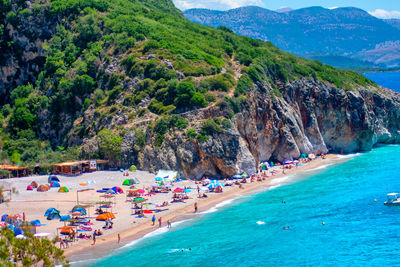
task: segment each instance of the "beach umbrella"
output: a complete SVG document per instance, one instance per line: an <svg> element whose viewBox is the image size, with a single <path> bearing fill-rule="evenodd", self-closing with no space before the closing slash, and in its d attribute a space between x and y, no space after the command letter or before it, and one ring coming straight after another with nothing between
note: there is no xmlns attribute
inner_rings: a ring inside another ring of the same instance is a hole
<svg viewBox="0 0 400 267"><path fill-rule="evenodd" d="M142 198L136 198L131 201L134 203L141 203L146 201L146 199Z"/></svg>
<svg viewBox="0 0 400 267"><path fill-rule="evenodd" d="M207 187L211 189L211 188L215 188L216 186L217 185L212 183L207 186Z"/></svg>
<svg viewBox="0 0 400 267"><path fill-rule="evenodd" d="M310 159L314 159L317 157L313 154L309 154L308 156Z"/></svg>
<svg viewBox="0 0 400 267"><path fill-rule="evenodd" d="M243 177L241 175L237 174L238 175L233 175L232 178L236 179L240 179Z"/></svg>
<svg viewBox="0 0 400 267"><path fill-rule="evenodd" d="M192 191L189 189L185 189L184 192L187 193Z"/></svg>
<svg viewBox="0 0 400 267"><path fill-rule="evenodd" d="M291 164L293 163L291 160L287 159L286 158L283 162L284 165Z"/></svg>
<svg viewBox="0 0 400 267"><path fill-rule="evenodd" d="M163 178L159 177L155 177L155 180L158 181L163 181Z"/></svg>
<svg viewBox="0 0 400 267"><path fill-rule="evenodd" d="M172 192L177 193L179 193L184 191L185 190L181 188L177 188Z"/></svg>
<svg viewBox="0 0 400 267"><path fill-rule="evenodd" d="M88 184L84 182L78 184L82 186L87 186Z"/></svg>
<svg viewBox="0 0 400 267"><path fill-rule="evenodd" d="M15 236L17 237L15 238L20 239L26 239L26 237L22 234L20 234Z"/></svg>
<svg viewBox="0 0 400 267"><path fill-rule="evenodd" d="M244 173L240 176L243 178L248 178L249 177L248 174Z"/></svg>
<svg viewBox="0 0 400 267"><path fill-rule="evenodd" d="M163 187L170 188L173 186L171 184L167 184Z"/></svg>
<svg viewBox="0 0 400 267"><path fill-rule="evenodd" d="M141 194L145 193L145 190L143 189L138 189L137 192Z"/></svg>
<svg viewBox="0 0 400 267"><path fill-rule="evenodd" d="M133 186L131 186L130 189L139 189L139 186L137 185Z"/></svg>
<svg viewBox="0 0 400 267"><path fill-rule="evenodd" d="M212 183L211 182L211 180L210 179L206 179L202 181L206 184Z"/></svg>
<svg viewBox="0 0 400 267"><path fill-rule="evenodd" d="M30 191L34 190L33 189L31 185L28 185L26 190Z"/></svg>
<svg viewBox="0 0 400 267"><path fill-rule="evenodd" d="M149 210L143 210L143 213L148 214L150 214L154 212L150 210Z"/></svg>

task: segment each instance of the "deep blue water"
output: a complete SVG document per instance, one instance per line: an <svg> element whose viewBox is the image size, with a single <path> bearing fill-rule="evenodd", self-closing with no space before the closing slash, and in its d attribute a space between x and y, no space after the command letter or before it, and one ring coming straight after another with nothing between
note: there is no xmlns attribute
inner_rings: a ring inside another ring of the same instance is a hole
<svg viewBox="0 0 400 267"><path fill-rule="evenodd" d="M400 163L399 158L400 146L385 146L352 158L344 163L331 166L303 180L251 196L244 197L219 210L174 227L168 232L141 240L132 247L117 251L111 256L93 265L96 266L112 266L118 264L129 266L302 266L375 266L398 265L398 243L400 239L400 208L383 206L387 193L400 190ZM290 230L283 230L283 226L290 226ZM192 250L182 252L183 248ZM287 205L282 204L283 199Z"/></svg>
<svg viewBox="0 0 400 267"><path fill-rule="evenodd" d="M400 92L400 72L381 72L377 73L365 73L364 76L374 81L378 84L384 87Z"/></svg>
<svg viewBox="0 0 400 267"><path fill-rule="evenodd" d="M306 177L297 176L290 178L299 181L258 194L237 199L227 206L219 208L216 212L210 213L175 226L169 231L143 239L131 246L119 250L95 263L90 263L94 266L177 266L367 266L399 266L397 246L400 240L400 208L383 206L387 193L400 191L400 146L384 146L355 157L344 163L332 166L317 173L311 173ZM400 71L391 73L369 73L364 75L385 87L400 91ZM289 226L291 230L283 230L283 226ZM287 205L282 204L283 199Z"/></svg>

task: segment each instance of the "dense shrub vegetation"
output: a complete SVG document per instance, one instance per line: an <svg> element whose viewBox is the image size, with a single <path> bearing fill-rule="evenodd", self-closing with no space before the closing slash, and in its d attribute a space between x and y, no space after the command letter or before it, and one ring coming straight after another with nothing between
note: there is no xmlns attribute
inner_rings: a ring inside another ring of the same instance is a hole
<svg viewBox="0 0 400 267"><path fill-rule="evenodd" d="M356 86L371 85L371 81L356 73L340 71L315 61L304 60L279 50L270 43L236 35L224 26L216 29L191 23L174 7L171 1L137 0L45 0L29 5L24 1L1 0L0 11L0 49L21 56L20 48L14 46L7 25L22 32L21 23L35 16L57 25L43 48L46 52L46 59L36 81L14 88L9 95L9 101L0 109L0 158L14 162L52 162L79 156L78 150L67 146L70 135L79 137L96 136L100 139L100 153L114 161L118 160L119 147L122 141L122 131L116 133L97 126L125 110L129 111L129 119L140 118L149 112L162 116L155 122L153 129L156 145L161 146L169 129L185 130L189 124L179 113L218 104L222 108L229 108L231 116L240 111L240 105L246 101L244 97L256 82L284 82L305 76L329 82L339 87L350 89ZM232 128L229 119L219 120L208 119L201 124L201 134L190 128L185 133L190 140L196 138L201 142L207 141L207 136ZM88 110L94 110L92 126L86 127L79 124ZM242 65L241 79L235 80L231 60L236 60ZM232 91L236 97L216 97L215 94L228 93ZM145 137L142 132L139 146L144 147ZM5 60L0 53L0 63Z"/></svg>

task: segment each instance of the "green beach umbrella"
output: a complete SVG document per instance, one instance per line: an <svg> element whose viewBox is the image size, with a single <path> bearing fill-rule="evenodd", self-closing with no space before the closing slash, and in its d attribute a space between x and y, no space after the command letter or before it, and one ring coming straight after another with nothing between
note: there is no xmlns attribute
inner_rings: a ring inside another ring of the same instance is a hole
<svg viewBox="0 0 400 267"><path fill-rule="evenodd" d="M135 198L133 201L133 203L141 203L147 201L143 198Z"/></svg>

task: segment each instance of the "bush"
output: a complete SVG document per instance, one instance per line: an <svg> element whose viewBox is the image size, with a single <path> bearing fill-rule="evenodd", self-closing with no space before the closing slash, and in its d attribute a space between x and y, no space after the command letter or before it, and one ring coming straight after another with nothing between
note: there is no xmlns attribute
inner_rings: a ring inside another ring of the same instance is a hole
<svg viewBox="0 0 400 267"><path fill-rule="evenodd" d="M198 142L202 143L207 141L209 137L207 136L201 135L203 134L198 134L197 137Z"/></svg>
<svg viewBox="0 0 400 267"><path fill-rule="evenodd" d="M215 121L214 119L208 119L204 121L203 121L201 129L202 129L202 133L209 135L214 135L212 134L220 133L221 131L220 127L218 125Z"/></svg>
<svg viewBox="0 0 400 267"><path fill-rule="evenodd" d="M198 92L195 92L190 101L193 106L198 107L206 107L208 104L204 97L204 95Z"/></svg>
<svg viewBox="0 0 400 267"><path fill-rule="evenodd" d="M205 99L208 103L211 103L216 101L216 96L212 94L207 93L207 94L204 95Z"/></svg>
<svg viewBox="0 0 400 267"><path fill-rule="evenodd" d="M156 147L161 147L164 141L165 137L163 134L157 133L155 137L155 143Z"/></svg>
<svg viewBox="0 0 400 267"><path fill-rule="evenodd" d="M232 127L231 121L227 119L223 119L222 124L222 128L227 129L233 128Z"/></svg>
<svg viewBox="0 0 400 267"><path fill-rule="evenodd" d="M186 131L186 136L190 139L194 139L197 135L197 133L195 129L191 128Z"/></svg>
<svg viewBox="0 0 400 267"><path fill-rule="evenodd" d="M154 127L154 131L158 134L163 135L168 132L169 126L169 125L166 119L165 118L161 118L159 119L158 119Z"/></svg>

